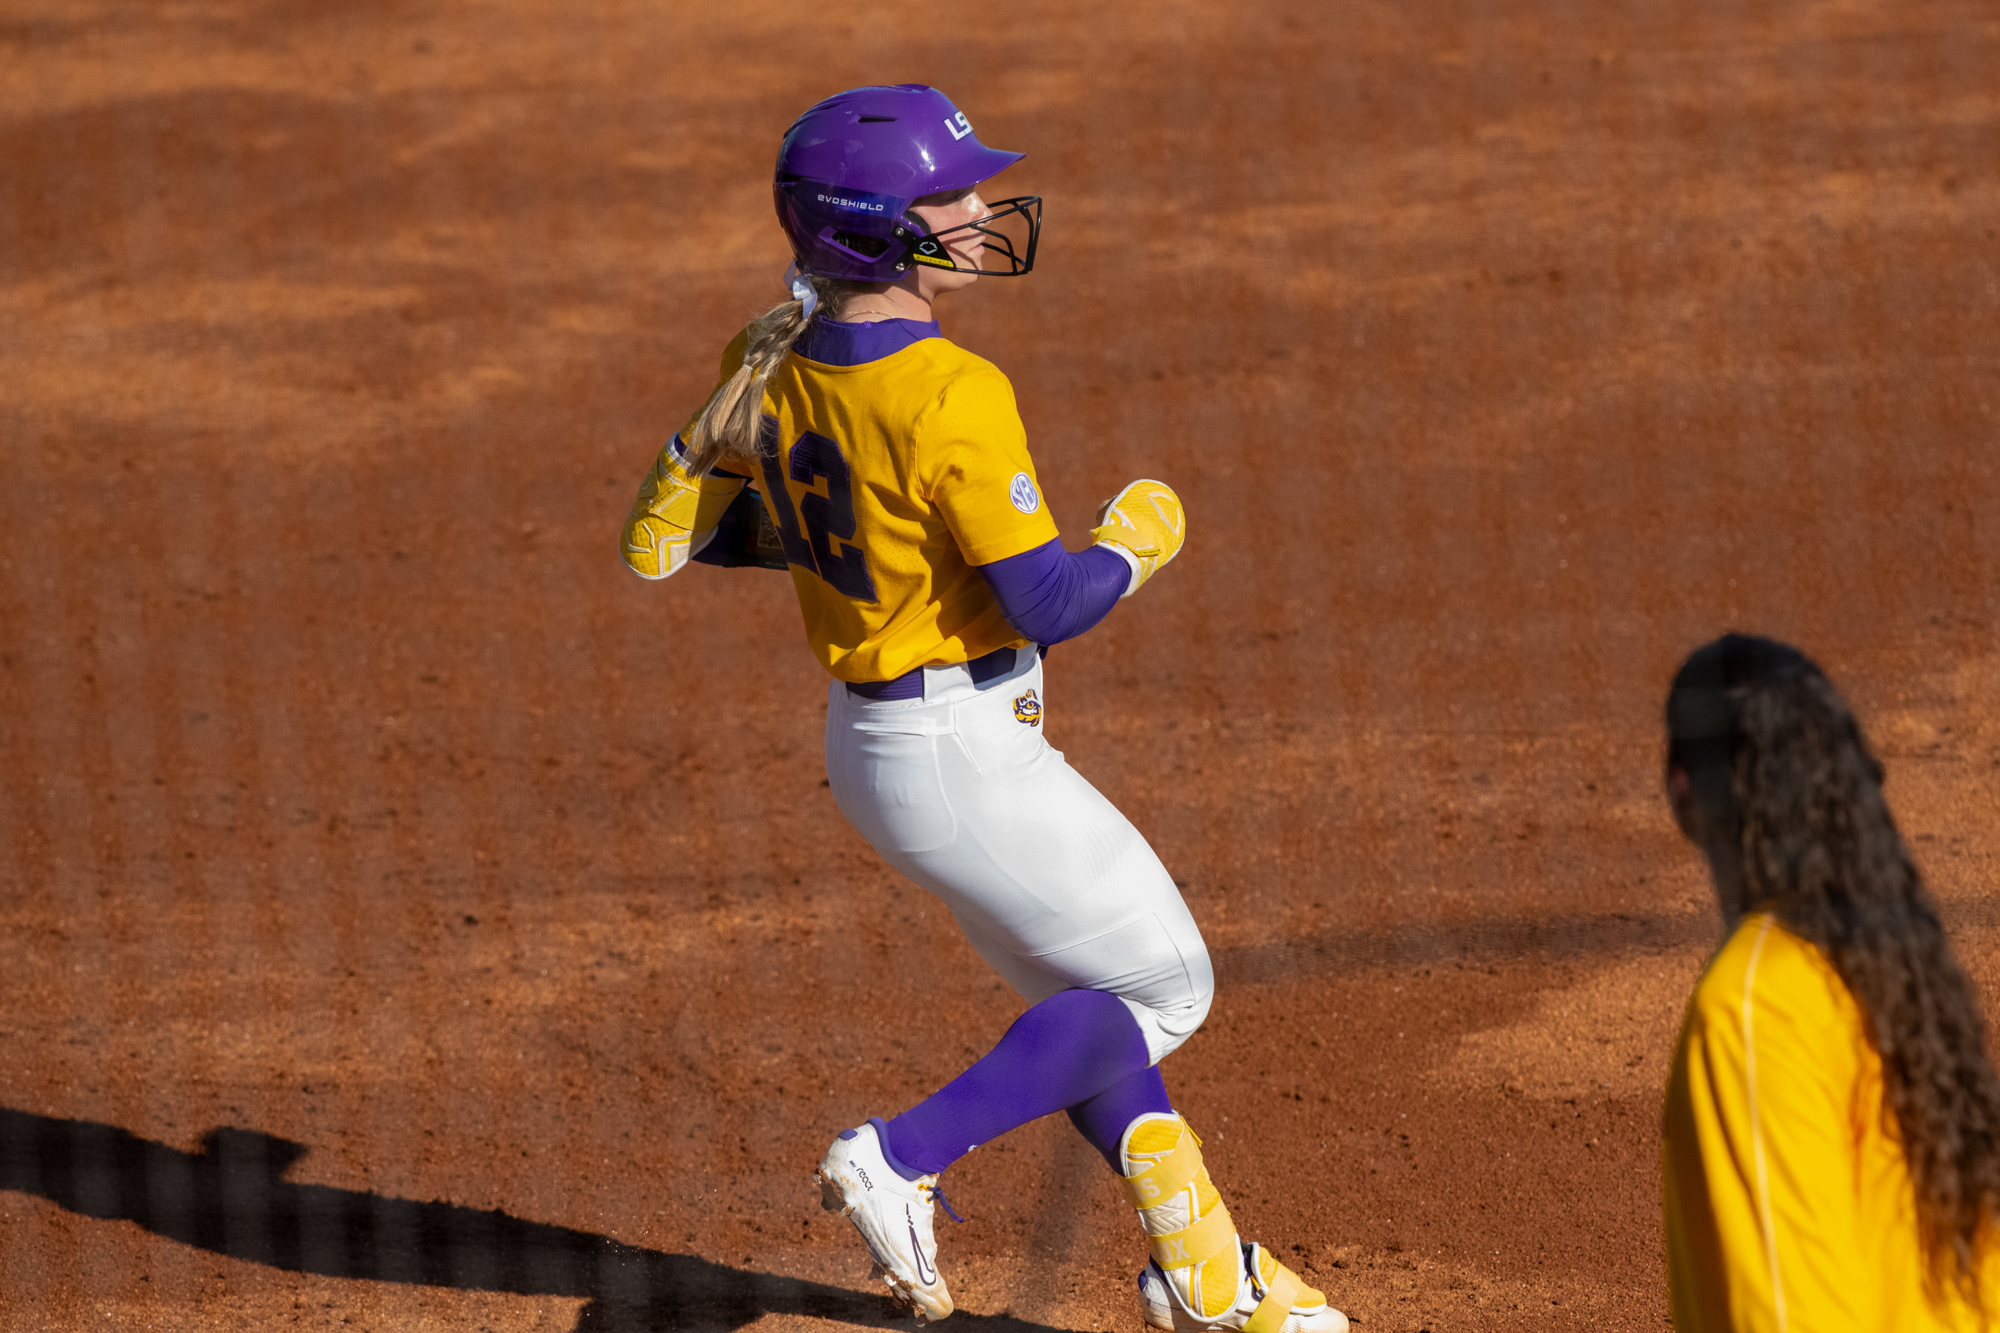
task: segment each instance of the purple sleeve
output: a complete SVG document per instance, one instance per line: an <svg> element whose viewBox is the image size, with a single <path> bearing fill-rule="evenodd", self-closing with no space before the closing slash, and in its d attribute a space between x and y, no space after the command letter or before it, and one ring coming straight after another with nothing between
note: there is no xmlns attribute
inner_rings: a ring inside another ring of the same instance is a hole
<svg viewBox="0 0 2000 1333"><path fill-rule="evenodd" d="M1027 552L978 567L1006 619L1020 634L1045 647L1082 635L1105 616L1125 592L1130 580L1131 566L1115 552L1095 545L1075 553L1066 551L1057 539Z"/></svg>

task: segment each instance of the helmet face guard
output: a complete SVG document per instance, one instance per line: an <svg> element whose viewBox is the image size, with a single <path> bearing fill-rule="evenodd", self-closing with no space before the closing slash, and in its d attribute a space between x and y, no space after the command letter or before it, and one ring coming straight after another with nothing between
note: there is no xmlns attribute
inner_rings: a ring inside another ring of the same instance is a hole
<svg viewBox="0 0 2000 1333"><path fill-rule="evenodd" d="M980 144L967 117L939 91L919 84L851 89L812 107L789 128L778 156L773 200L800 269L822 277L867 282L896 282L919 266L1015 276L1030 270L1038 240L1041 200L1031 196L1001 201L989 217L934 237L910 208L918 198L972 188L1022 157ZM944 243L968 230L978 233L1001 267L961 268Z"/></svg>
<svg viewBox="0 0 2000 1333"><path fill-rule="evenodd" d="M992 202L988 216L941 232L914 236L909 243L909 259L912 264L958 272L976 272L986 276L1020 276L1032 271L1039 240L1043 200L1031 194ZM947 247L953 239L968 231L985 239L981 265L976 268L962 268ZM996 257L1007 267L988 267L986 263Z"/></svg>

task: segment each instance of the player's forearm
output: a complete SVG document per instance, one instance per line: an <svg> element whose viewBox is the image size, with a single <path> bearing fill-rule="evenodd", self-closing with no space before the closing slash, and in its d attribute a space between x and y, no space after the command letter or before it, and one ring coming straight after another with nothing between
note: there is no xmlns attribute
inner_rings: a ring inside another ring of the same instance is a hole
<svg viewBox="0 0 2000 1333"><path fill-rule="evenodd" d="M782 570L787 568L781 541L758 491L748 485L748 478L714 468L710 477L741 483L743 487L717 520L716 525L707 535L697 533L691 545L692 561L724 568L753 567Z"/></svg>
<svg viewBox="0 0 2000 1333"><path fill-rule="evenodd" d="M1096 545L1079 552L1067 552L1058 539L1017 556L978 567L1006 619L1023 636L1046 647L1079 636L1100 621L1127 590L1132 569L1118 553Z"/></svg>

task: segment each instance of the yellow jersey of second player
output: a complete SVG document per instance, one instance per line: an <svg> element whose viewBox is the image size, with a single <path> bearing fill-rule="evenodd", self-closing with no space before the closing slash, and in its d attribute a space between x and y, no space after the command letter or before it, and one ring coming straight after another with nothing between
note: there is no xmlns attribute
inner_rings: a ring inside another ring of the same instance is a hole
<svg viewBox="0 0 2000 1333"><path fill-rule="evenodd" d="M1006 620L976 567L1025 553L1060 535L1041 493L1011 385L996 366L934 335L858 365L823 364L795 352L771 376L764 400L766 448L754 457L726 454L718 467L754 479L781 536L812 649L835 678L853 683L890 680L920 666L962 663L1025 641ZM721 378L726 381L741 364L746 337L739 334L722 357Z"/></svg>
<svg viewBox="0 0 2000 1333"><path fill-rule="evenodd" d="M1869 1041L1859 1007L1824 955L1765 912L1749 914L1709 964L1690 1001L1669 1077L1662 1148L1668 1262L1674 1326L1681 1333L1954 1333L1978 1327L1972 1313L1951 1297L1936 1305L1925 1296L1911 1178L1883 1110L1881 1061Z"/></svg>

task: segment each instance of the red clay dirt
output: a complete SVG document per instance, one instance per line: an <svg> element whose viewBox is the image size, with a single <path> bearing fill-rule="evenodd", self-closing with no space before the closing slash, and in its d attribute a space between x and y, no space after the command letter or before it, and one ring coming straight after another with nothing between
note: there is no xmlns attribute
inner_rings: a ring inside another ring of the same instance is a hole
<svg viewBox="0 0 2000 1333"><path fill-rule="evenodd" d="M782 577L704 568L655 586L622 569L617 527L653 451L707 389L721 343L782 291L766 173L790 116L843 85L921 79L947 88L991 142L1030 153L1003 183L1049 198L1041 267L944 306L947 332L1012 375L1048 493L1073 545L1096 502L1132 475L1167 478L1189 501L1191 543L1159 581L1050 661L1050 735L1155 842L1210 938L1222 987L1212 1020L1164 1069L1239 1220L1358 1318L1360 1330L1657 1329L1666 1321L1655 1162L1661 1080L1679 1010L1716 930L1704 880L1657 797L1662 686L1685 650L1731 625L1801 642L1847 687L1890 765L1892 799L1986 995L1996 994L2000 506L2000 19L1983 3L1025 4L994 10L769 5L15 2L0 26L0 1277L0 1328L587 1330L892 1327L850 1228L820 1211L807 1174L833 1131L921 1098L993 1041L1018 1009L923 894L888 871L839 817L822 783L823 688ZM1064 1124L1039 1123L954 1167L942 1261L968 1333L1136 1330L1137 1234L1101 1164Z"/></svg>

